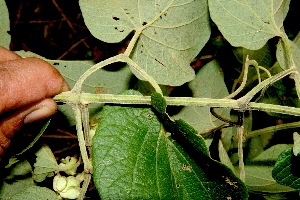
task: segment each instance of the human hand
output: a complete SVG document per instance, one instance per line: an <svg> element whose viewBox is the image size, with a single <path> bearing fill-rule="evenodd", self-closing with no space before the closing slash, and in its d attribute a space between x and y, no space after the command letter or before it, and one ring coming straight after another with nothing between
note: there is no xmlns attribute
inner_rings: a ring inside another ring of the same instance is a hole
<svg viewBox="0 0 300 200"><path fill-rule="evenodd" d="M56 102L50 98L56 95L70 89L68 85L57 70L47 62L37 58L23 58L13 52L1 47L0 48L0 156L3 155L4 151L10 145L10 139L14 134L14 132L20 129L23 124L31 122L48 117L56 112L57 108Z"/></svg>

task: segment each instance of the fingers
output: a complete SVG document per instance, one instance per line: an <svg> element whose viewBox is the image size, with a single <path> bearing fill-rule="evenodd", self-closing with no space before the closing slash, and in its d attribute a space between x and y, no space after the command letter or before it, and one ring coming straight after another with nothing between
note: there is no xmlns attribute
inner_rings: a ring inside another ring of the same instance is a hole
<svg viewBox="0 0 300 200"><path fill-rule="evenodd" d="M51 97L57 94L70 89L68 85L58 71L52 66L48 63L40 59L36 58L25 58L23 59L19 59L8 61L0 62L0 113L2 113L12 109L16 109L33 103L43 99Z"/></svg>
<svg viewBox="0 0 300 200"><path fill-rule="evenodd" d="M10 139L14 134L15 131L19 130L24 123L27 123L39 120L45 118L46 118L52 115L56 112L57 108L57 106L54 100L50 99L45 99L41 101L32 105L25 107L21 109L16 113L4 119L0 122L0 157L4 152L4 150L8 147L10 143Z"/></svg>
<svg viewBox="0 0 300 200"><path fill-rule="evenodd" d="M48 117L56 112L57 106L55 102L50 98L64 91L70 90L68 85L58 71L48 63L38 58L22 58L18 55L4 48L0 47L0 115L4 113L14 113L13 115L0 119L0 157L4 152L4 150L10 145L10 139L13 135L15 131L19 130L23 124L31 122Z"/></svg>
<svg viewBox="0 0 300 200"><path fill-rule="evenodd" d="M0 46L0 62L7 61L11 60L20 59L21 57L15 53L4 48Z"/></svg>

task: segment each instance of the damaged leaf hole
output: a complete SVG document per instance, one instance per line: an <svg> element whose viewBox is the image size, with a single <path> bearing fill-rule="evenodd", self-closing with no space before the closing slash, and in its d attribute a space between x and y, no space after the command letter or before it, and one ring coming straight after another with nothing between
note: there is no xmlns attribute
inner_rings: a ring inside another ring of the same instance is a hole
<svg viewBox="0 0 300 200"><path fill-rule="evenodd" d="M118 27L115 27L113 28L119 32L124 32L124 29L120 30L119 31Z"/></svg>
<svg viewBox="0 0 300 200"><path fill-rule="evenodd" d="M117 17L113 17L114 20L117 21L121 19Z"/></svg>

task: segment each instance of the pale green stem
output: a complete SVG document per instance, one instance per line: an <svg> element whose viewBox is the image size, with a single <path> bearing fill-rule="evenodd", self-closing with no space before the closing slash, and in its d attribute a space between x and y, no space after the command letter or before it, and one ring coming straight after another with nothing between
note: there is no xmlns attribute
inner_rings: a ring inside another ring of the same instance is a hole
<svg viewBox="0 0 300 200"><path fill-rule="evenodd" d="M85 197L85 195L88 189L89 183L90 185L91 178L91 174L85 174L84 177L83 183L81 189L79 197L76 199L80 200L83 200Z"/></svg>
<svg viewBox="0 0 300 200"><path fill-rule="evenodd" d="M282 124L274 126L272 126L265 128L253 131L248 132L247 138L250 138L265 134L272 133L276 132L277 131L288 129L299 128L300 126L300 122L298 121L299 122L294 122L290 123Z"/></svg>
<svg viewBox="0 0 300 200"><path fill-rule="evenodd" d="M243 79L241 85L240 84L239 88L229 95L224 98L229 99L236 97L235 96L242 91L246 84L248 74L249 64L250 66L249 60L247 55L246 61L244 65Z"/></svg>
<svg viewBox="0 0 300 200"><path fill-rule="evenodd" d="M275 75L263 81L259 84L256 86L251 90L244 96L237 100L240 102L241 106L241 109L244 105L244 109L247 110L247 105L254 96L263 89L267 87L277 81L288 75L289 75L295 71L296 70L292 68L287 70L286 70Z"/></svg>
<svg viewBox="0 0 300 200"><path fill-rule="evenodd" d="M103 103L126 104L138 104L151 105L151 96L127 95L99 94L80 93L80 100L74 92L68 91L70 92L64 92L60 94L55 96L54 99L59 102L64 102L72 104L77 103L78 101L82 102L91 103ZM164 97L166 100L168 105L183 106L189 106L212 107L217 107L224 108L233 109L237 110L244 109L243 104L242 107L238 100L226 99L197 98L190 97ZM289 115L300 116L300 108L277 105L260 103L250 102L247 106L247 110L258 110L268 112L285 114Z"/></svg>
<svg viewBox="0 0 300 200"><path fill-rule="evenodd" d="M130 55L132 51L135 46L135 45L141 34L143 30L143 28L139 28L141 29L137 29L134 35L131 39L124 53L124 55L127 55L125 56L130 57Z"/></svg>
<svg viewBox="0 0 300 200"><path fill-rule="evenodd" d="M289 40L286 34L285 33L282 35L282 39L284 48L285 58L287 62L289 70L290 69L295 69L295 71L291 76L292 79L294 79L296 88L296 92L297 92L298 99L300 99L300 80L299 71L298 71L294 61L291 49Z"/></svg>
<svg viewBox="0 0 300 200"><path fill-rule="evenodd" d="M241 126L237 128L238 140L238 150L239 162L240 178L244 183L245 181L245 170L243 158L243 149L244 133L244 126Z"/></svg>
<svg viewBox="0 0 300 200"><path fill-rule="evenodd" d="M93 73L99 69L104 67L110 64L117 62L124 62L131 66L137 71L154 87L155 91L161 94L162 94L161 88L159 86L153 78L149 75L139 66L132 60L127 56L123 54L119 54L119 55L114 56L96 64L86 71L78 80L72 90L73 92L78 94L79 97L81 90L84 81Z"/></svg>
<svg viewBox="0 0 300 200"><path fill-rule="evenodd" d="M131 59L129 57L125 56L124 55L123 61L127 63L127 64L131 66L136 70L150 83L157 93L161 94L162 95L163 95L162 91L158 84L157 83L152 77L153 76L148 75L146 71L145 71Z"/></svg>
<svg viewBox="0 0 300 200"><path fill-rule="evenodd" d="M86 145L89 151L89 154L91 154L91 140L90 133L89 116L89 110L87 106L89 105L82 105L80 106L81 108L82 118L83 130L84 134L84 138L86 142Z"/></svg>
<svg viewBox="0 0 300 200"><path fill-rule="evenodd" d="M82 127L82 115L81 111L82 111L79 104L71 104L75 116L77 133L79 145L82 158L84 164L84 168L88 173L92 173L92 165L89 159L88 152L87 154L86 144L84 139L84 135Z"/></svg>
<svg viewBox="0 0 300 200"><path fill-rule="evenodd" d="M72 90L74 92L80 94L83 82L93 73L99 69L104 67L110 64L118 62L121 62L122 60L123 55L121 54L113 57L111 57L107 59L96 64L90 68L86 71L85 72L78 80Z"/></svg>

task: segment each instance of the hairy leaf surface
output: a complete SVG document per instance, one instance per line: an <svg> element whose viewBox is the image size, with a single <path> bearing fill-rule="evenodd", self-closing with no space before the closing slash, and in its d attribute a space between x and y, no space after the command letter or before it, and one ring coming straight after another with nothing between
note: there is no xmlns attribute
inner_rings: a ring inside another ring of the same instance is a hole
<svg viewBox="0 0 300 200"><path fill-rule="evenodd" d="M59 199L55 192L47 188L34 185L34 184L32 177L20 180L15 180L15 181L11 183L3 182L1 187L0 190L0 199L6 200L10 199L11 200L37 200L46 199L57 200Z"/></svg>
<svg viewBox="0 0 300 200"><path fill-rule="evenodd" d="M37 155L36 162L34 165L35 168L34 169L33 176L36 182L41 182L46 179L47 176L52 176L55 174L52 172L58 171L58 165L54 156L51 150L48 146L42 146L40 150L36 152L36 157Z"/></svg>
<svg viewBox="0 0 300 200"><path fill-rule="evenodd" d="M271 38L282 35L283 22L288 12L290 0L267 0L263 1L249 0L242 0L238 1L232 0L209 0L209 5L210 15L212 19L217 25L219 29L232 46L241 46L251 50L259 49Z"/></svg>
<svg viewBox="0 0 300 200"><path fill-rule="evenodd" d="M203 47L209 38L210 32L208 13L207 2L203 0L197 0L193 1L187 0L164 0L160 1L110 0L101 1L81 0L80 5L86 25L94 36L99 39L106 42L119 42L126 38L132 31L143 30L133 52L132 59L159 83L167 85L180 85L194 78L194 72L190 65L190 63ZM130 68L139 79L144 79L135 69Z"/></svg>

